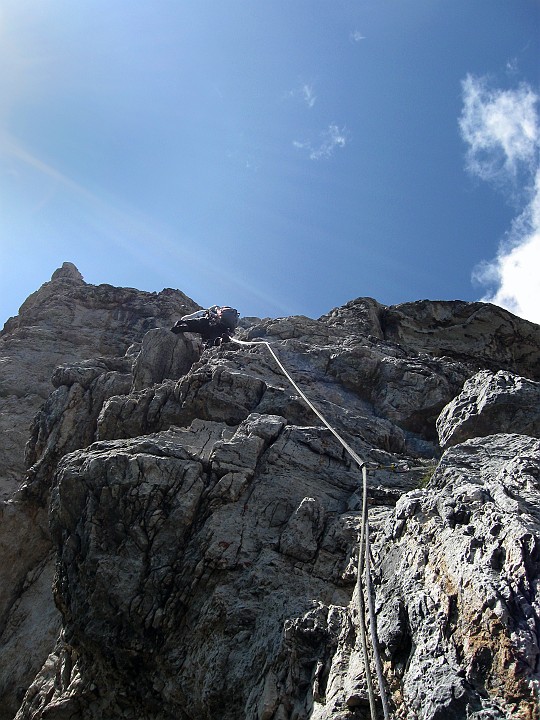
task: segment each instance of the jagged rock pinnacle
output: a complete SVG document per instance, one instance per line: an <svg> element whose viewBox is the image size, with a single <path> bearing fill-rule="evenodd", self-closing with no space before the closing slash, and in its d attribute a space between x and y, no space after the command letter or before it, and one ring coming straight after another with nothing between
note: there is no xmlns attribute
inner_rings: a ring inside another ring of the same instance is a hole
<svg viewBox="0 0 540 720"><path fill-rule="evenodd" d="M55 270L51 277L51 281L62 279L66 279L76 281L84 282L84 279L82 275L74 264L66 261L62 265L61 267Z"/></svg>

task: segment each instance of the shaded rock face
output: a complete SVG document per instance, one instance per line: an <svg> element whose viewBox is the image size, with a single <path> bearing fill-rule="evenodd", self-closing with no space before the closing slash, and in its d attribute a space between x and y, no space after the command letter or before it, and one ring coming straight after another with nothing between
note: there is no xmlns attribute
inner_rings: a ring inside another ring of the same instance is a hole
<svg viewBox="0 0 540 720"><path fill-rule="evenodd" d="M537 325L511 315L501 308L485 303L470 303L457 301L433 302L427 300L386 308L383 312L381 321L385 339L394 341L409 349L423 350L438 357L448 356L478 363L482 366L493 370L504 369L540 381L540 355Z"/></svg>
<svg viewBox="0 0 540 720"><path fill-rule="evenodd" d="M105 399L115 394L130 391L133 381L132 366L139 353L141 340L150 328L169 327L180 315L199 307L179 291L165 290L160 293L148 293L105 285L95 286L86 284L74 264L64 263L40 289L25 301L17 317L9 319L0 335L0 710L1 718L12 718L31 680L49 653L52 639L58 636L61 618L54 606L50 589L55 560L48 525L49 486L56 463L63 454L93 442L97 416ZM29 440L26 463L33 468L26 498L14 495L25 477L25 446ZM32 420L39 410L32 429Z"/></svg>
<svg viewBox="0 0 540 720"><path fill-rule="evenodd" d="M71 720L106 718L206 720L364 719L370 717L366 671L359 640L357 561L361 498L359 470L335 437L302 402L264 347L222 347L202 351L196 336L170 334L164 313L142 337L131 327L115 352L65 358L52 374L52 390L36 416L26 451L27 472L24 484L3 507L5 522L0 525L0 548L10 561L0 567L0 718ZM436 428L459 426L460 392L503 374L508 392L536 379L540 328L493 307L479 304L420 302L388 309L370 299L359 299L320 318L242 319L238 337L269 340L297 383L369 466L368 480L373 589L379 649L392 716L400 720L537 718L540 609L538 598L540 445L528 426L507 424L487 403L474 405L480 421L467 425L467 442L458 439L442 456ZM75 287L85 308L95 293L68 265L55 278L70 299ZM522 346L509 357L502 337Z"/></svg>
<svg viewBox="0 0 540 720"><path fill-rule="evenodd" d="M147 293L129 288L118 288L107 285L94 286L85 283L80 273L72 263L64 263L43 286L23 303L17 317L9 319L0 333L0 498L8 498L17 488L24 477L24 449L32 419L52 390L51 376L56 367L62 363L87 360L96 356L112 357L123 356L131 342L140 342L147 331L157 327L170 327L178 317L199 307L183 293L167 289L159 293Z"/></svg>

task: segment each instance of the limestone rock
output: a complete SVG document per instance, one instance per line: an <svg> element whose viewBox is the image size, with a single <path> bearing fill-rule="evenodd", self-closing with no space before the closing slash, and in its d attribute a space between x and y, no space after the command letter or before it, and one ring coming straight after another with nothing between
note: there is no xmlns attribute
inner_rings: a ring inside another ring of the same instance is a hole
<svg viewBox="0 0 540 720"><path fill-rule="evenodd" d="M20 397L41 404L29 434L26 481L2 508L0 583L0 720L94 720L105 718L143 720L362 720L369 717L367 672L360 646L357 565L361 510L361 473L338 440L304 402L265 347L227 346L203 350L194 336L171 334L167 327L196 304L173 290L157 294L86 284L76 269L66 263L6 326L0 339L6 371L1 377L11 413ZM535 720L538 678L539 442L522 434L528 426L505 423L505 404L484 404L478 416L491 433L451 447L441 458L435 422L443 406L463 407L462 389L471 387L469 406L489 395L477 378L505 377L506 404L537 383L540 329L488 304L424 301L390 308L361 297L319 318L242 318L238 337L268 341L303 392L367 464L374 603L384 677L394 720L440 720L446 716L476 720ZM11 453L24 435L20 415L14 417ZM20 460L5 456L6 472L21 480ZM49 590L54 557L54 606ZM0 414L0 426L10 429L9 417Z"/></svg>
<svg viewBox="0 0 540 720"><path fill-rule="evenodd" d="M346 331L372 338L381 340L385 339L384 331L381 325L381 320L385 307L372 298L357 298L321 317L322 320L331 327L336 329L341 328Z"/></svg>
<svg viewBox="0 0 540 720"><path fill-rule="evenodd" d="M65 262L42 287L23 304L18 316L9 320L0 334L0 491L3 519L0 525L0 585L3 604L0 609L0 718L11 720L32 677L42 664L51 649L51 637L56 635L60 620L47 587L55 561L50 558L51 547L46 510L53 470L62 454L92 442L96 418L104 399L112 394L129 391L132 383L131 367L133 358L123 354L129 346L141 340L148 328L168 327L181 315L199 307L181 292L144 293L136 290L86 284L75 266ZM26 457L32 472L18 496L14 497L25 477L24 450L31 431ZM32 417L39 415L31 432Z"/></svg>
<svg viewBox="0 0 540 720"><path fill-rule="evenodd" d="M445 453L429 489L412 493L400 500L378 543L380 572L377 590L377 604L384 619L380 627L380 638L387 662L399 678L404 709L396 717L408 717L410 712L425 720L441 717L443 712L453 717L535 718L538 708L538 601L537 590L540 553L540 514L539 509L540 441L519 435L495 435L458 445Z"/></svg>
<svg viewBox="0 0 540 720"><path fill-rule="evenodd" d="M539 654L538 633L539 604L537 592L540 564L539 513L540 441L519 435L495 435L458 445L445 453L428 489L416 490L403 496L377 533L374 545L374 588L378 638L393 718L432 720L443 717L504 720L537 717L539 681L537 666ZM326 697L311 716L319 719L353 718L352 709L366 706L366 692L360 687L354 692L350 680L362 676L354 632L342 622L330 643L331 651L325 660ZM355 599L353 595L349 617L354 617Z"/></svg>
<svg viewBox="0 0 540 720"><path fill-rule="evenodd" d="M17 317L11 319L0 333L0 487L0 498L9 498L24 478L24 449L32 419L52 390L51 376L55 368L61 364L87 360L96 356L114 357L123 355L133 342L141 341L148 329L159 327L170 327L179 316L199 308L196 304L181 292L166 289L160 293L147 293L129 288L116 288L109 285L96 286L85 283L80 273L72 263L64 263L43 286L24 302Z"/></svg>
<svg viewBox="0 0 540 720"><path fill-rule="evenodd" d="M328 369L331 374L369 403L374 413L394 423L401 428L431 439L435 439L435 422L442 408L456 396L471 373L471 368L464 364L450 359L441 360L432 358L424 354L412 358L401 349L367 342L359 346L345 349L331 357Z"/></svg>
<svg viewBox="0 0 540 720"><path fill-rule="evenodd" d="M183 334L175 335L167 329L154 329L144 335L140 351L134 364L133 373L133 389L138 390L148 387L155 383L159 383L168 378L177 379L187 373L200 355L200 346L195 345Z"/></svg>
<svg viewBox="0 0 540 720"><path fill-rule="evenodd" d="M0 698L0 717L4 720L11 720L16 712L29 685L53 646L61 626L61 617L54 606L51 586L55 562L48 527L47 513L45 509L37 509L16 501L0 502Z"/></svg>
<svg viewBox="0 0 540 720"><path fill-rule="evenodd" d="M501 370L496 373L488 371L482 371L466 382L461 393L444 408L437 421L439 440L442 447L458 444L468 439L498 433L516 433L536 437L540 437L540 383Z"/></svg>
<svg viewBox="0 0 540 720"><path fill-rule="evenodd" d="M504 369L540 381L540 327L534 323L517 317L497 306L484 303L469 303L461 301L431 301L425 300L384 308L381 320L385 340L398 343L408 350L427 352L438 357L447 356L493 370Z"/></svg>
<svg viewBox="0 0 540 720"><path fill-rule="evenodd" d="M84 278L74 264L69 262L64 262L61 267L54 271L51 277L51 281L57 280L64 279L75 281L84 282Z"/></svg>
<svg viewBox="0 0 540 720"><path fill-rule="evenodd" d="M280 552L302 561L312 560L315 556L318 548L318 539L322 533L324 526L324 510L315 498L305 497L290 519L280 539Z"/></svg>
<svg viewBox="0 0 540 720"><path fill-rule="evenodd" d="M131 362L122 358L96 358L95 360L58 366L53 374L51 381L55 388L34 419L31 437L26 449L26 463L29 468L42 458L46 451L59 457L81 447L88 446L94 439L98 415L104 402L107 398L120 392L129 392L132 383Z"/></svg>
<svg viewBox="0 0 540 720"><path fill-rule="evenodd" d="M258 701L253 692L267 663L282 652L275 628L283 628L288 619L309 611L314 596L343 605L349 592L329 579L341 560L335 532L328 536L320 507L340 514L356 481L354 470L328 456L340 471L321 482L319 470L322 448L304 445L305 430L283 433L284 419L251 415L228 441L214 436L214 451L201 457L197 442L186 443L185 431L171 430L142 438L101 442L66 456L60 465L51 504L52 534L61 556L55 587L56 599L64 618L63 639L77 654L77 669L59 685L57 677L47 711L52 716L76 695L81 717L117 713L117 697L126 698L124 711L159 717L183 716L179 708L192 706L186 717L249 717ZM303 507L300 492L307 486L314 495L308 515L318 520L311 554L302 563L282 552L294 507ZM250 470L236 494L220 491L218 485L237 471L242 457L251 457ZM88 697L77 689L80 683L101 687L99 698ZM32 690L19 716L41 711L32 699ZM314 563L319 543L325 547L325 559ZM162 709L153 708L158 687ZM301 464L291 465L291 454L302 458ZM209 652L215 658L211 664L202 661Z"/></svg>

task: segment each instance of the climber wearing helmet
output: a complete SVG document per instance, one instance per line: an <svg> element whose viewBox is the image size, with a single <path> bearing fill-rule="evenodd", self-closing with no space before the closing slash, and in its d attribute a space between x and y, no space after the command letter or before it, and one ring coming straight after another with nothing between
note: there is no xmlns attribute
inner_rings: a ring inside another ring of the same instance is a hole
<svg viewBox="0 0 540 720"><path fill-rule="evenodd" d="M230 337L234 332L238 323L239 313L234 308L227 306L219 306L215 305L205 310L200 310L185 316L178 320L170 330L174 333L192 332L200 334L205 343L206 348L223 344L230 341Z"/></svg>

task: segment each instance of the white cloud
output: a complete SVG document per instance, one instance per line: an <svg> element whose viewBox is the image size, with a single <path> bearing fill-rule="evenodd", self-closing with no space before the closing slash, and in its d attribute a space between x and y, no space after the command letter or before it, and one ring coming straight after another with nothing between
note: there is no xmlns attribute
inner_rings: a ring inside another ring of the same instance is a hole
<svg viewBox="0 0 540 720"><path fill-rule="evenodd" d="M505 243L501 245L498 255L494 260L482 263L473 273L473 278L491 290L481 299L486 302L491 302L507 309L519 316L540 324L540 169L536 177L536 183L534 196L524 213L516 219Z"/></svg>
<svg viewBox="0 0 540 720"><path fill-rule="evenodd" d="M483 262L473 273L473 278L486 287L486 293L482 300L495 303L524 318L540 323L540 125L537 109L539 97L529 85L523 83L515 90L489 89L486 79L469 76L463 81L463 110L459 123L462 136L468 145L467 168L471 173L494 184L515 201L517 196L523 209L502 243L495 259Z"/></svg>
<svg viewBox="0 0 540 720"><path fill-rule="evenodd" d="M317 100L314 90L314 87L312 83L303 83L301 86L286 92L283 98L285 100L295 99L304 102L310 109L313 108Z"/></svg>
<svg viewBox="0 0 540 720"><path fill-rule="evenodd" d="M530 170L537 161L539 132L536 104L539 98L528 85L523 84L516 90L490 90L485 79L469 76L462 82L464 106L459 124L463 138L469 145L467 156L469 170L485 180L507 180L515 177L520 169Z"/></svg>
<svg viewBox="0 0 540 720"><path fill-rule="evenodd" d="M355 31L351 33L350 37L353 42L359 42L364 39L367 39L362 35L360 31L356 30Z"/></svg>
<svg viewBox="0 0 540 720"><path fill-rule="evenodd" d="M522 244L505 253L501 254L489 267L490 271L495 269L498 288L494 294L484 296L481 301L495 303L519 316L540 324L540 285L538 268L540 268L540 234L536 233Z"/></svg>
<svg viewBox="0 0 540 720"><path fill-rule="evenodd" d="M313 86L308 84L304 84L302 88L302 95L304 100L310 109L313 107L317 99L313 91Z"/></svg>
<svg viewBox="0 0 540 720"><path fill-rule="evenodd" d="M336 148L344 148L348 141L348 134L345 128L339 128L335 123L331 123L326 130L321 133L319 142L315 144L308 142L293 141L293 146L299 149L307 151L310 159L314 160L329 159L333 155Z"/></svg>
<svg viewBox="0 0 540 720"><path fill-rule="evenodd" d="M518 71L519 67L518 59L517 58L513 58L507 62L506 67L506 71L508 75L516 75Z"/></svg>

